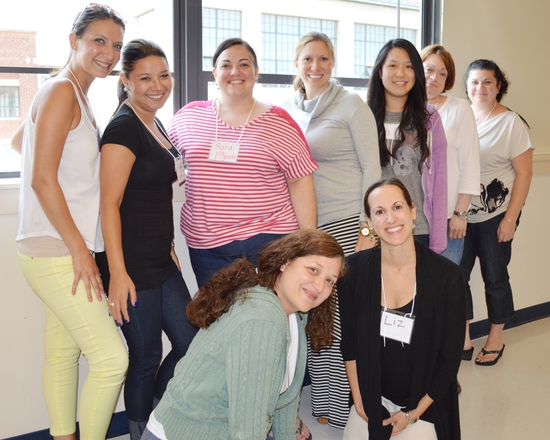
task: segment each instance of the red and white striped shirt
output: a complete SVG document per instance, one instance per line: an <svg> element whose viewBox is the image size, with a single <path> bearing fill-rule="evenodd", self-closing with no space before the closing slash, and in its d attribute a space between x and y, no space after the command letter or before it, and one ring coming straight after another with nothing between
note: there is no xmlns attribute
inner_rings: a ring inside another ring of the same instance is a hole
<svg viewBox="0 0 550 440"><path fill-rule="evenodd" d="M196 101L187 105L178 112L169 124L168 133L173 143L184 157L188 167L186 186L186 199L181 212L180 227L190 247L204 249L221 246L236 240L243 240L261 233L289 233L298 229L298 223L290 199L286 178L300 178L310 174L317 169L304 136L295 122L284 109L275 106L244 126L236 127L228 126L219 118L213 101ZM241 136L237 162L229 162L208 160L213 141L237 142Z"/></svg>

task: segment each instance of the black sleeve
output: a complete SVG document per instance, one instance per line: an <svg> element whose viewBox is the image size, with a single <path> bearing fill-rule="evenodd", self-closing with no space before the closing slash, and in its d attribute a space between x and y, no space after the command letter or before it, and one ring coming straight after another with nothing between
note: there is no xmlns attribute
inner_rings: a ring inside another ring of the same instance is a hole
<svg viewBox="0 0 550 440"><path fill-rule="evenodd" d="M126 114L117 114L109 123L105 130L100 143L101 147L106 144L113 144L122 145L128 148L135 156L139 155L143 139L143 127L139 121L132 115Z"/></svg>
<svg viewBox="0 0 550 440"><path fill-rule="evenodd" d="M444 290L445 300L443 304L444 322L441 347L435 368L432 383L428 385L428 395L436 401L443 398L448 388L456 379L461 360L461 356L464 340L466 320L465 304L466 300L466 285L460 270L452 270L453 276L447 285L448 288Z"/></svg>

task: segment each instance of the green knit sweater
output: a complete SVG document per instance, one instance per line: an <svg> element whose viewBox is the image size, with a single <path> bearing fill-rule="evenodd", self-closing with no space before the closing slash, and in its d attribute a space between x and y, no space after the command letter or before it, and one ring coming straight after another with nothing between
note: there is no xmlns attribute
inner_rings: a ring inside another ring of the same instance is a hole
<svg viewBox="0 0 550 440"><path fill-rule="evenodd" d="M199 331L184 357L180 361L161 401L154 412L156 418L163 426L168 440L211 440L215 439L264 440L272 427L275 440L295 440L296 420L299 402L299 395L305 371L306 355L306 342L305 329L307 315L298 315L299 338L298 358L295 375L291 385L284 393L280 392L286 369L287 351L290 340L288 319L280 302L271 289L256 286L248 290L244 301L238 300L231 309L208 328Z"/></svg>

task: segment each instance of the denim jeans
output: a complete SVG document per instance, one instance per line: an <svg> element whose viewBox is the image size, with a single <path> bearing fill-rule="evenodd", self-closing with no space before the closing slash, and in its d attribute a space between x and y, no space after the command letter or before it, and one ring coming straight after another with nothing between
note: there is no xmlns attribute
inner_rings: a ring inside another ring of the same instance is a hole
<svg viewBox="0 0 550 440"><path fill-rule="evenodd" d="M467 283L467 320L473 319L473 307L472 296L469 284L470 276L475 263L476 257L479 257L482 277L485 285L485 294L489 319L492 324L503 324L513 319L514 311L512 292L507 267L511 259L512 241L498 243L497 230L500 223L504 217L505 212L495 217L480 223L468 223L464 246L463 256L460 263L460 267ZM518 216L516 227L520 224Z"/></svg>
<svg viewBox="0 0 550 440"><path fill-rule="evenodd" d="M440 254L456 264L459 265L462 257L464 246L464 238L454 239L452 240L448 238L450 230L449 225L450 220L448 220L447 233L447 248Z"/></svg>
<svg viewBox="0 0 550 440"><path fill-rule="evenodd" d="M154 397L160 399L165 391L168 381L172 378L176 364L185 354L197 330L186 318L186 308L190 300L190 294L180 272L176 271L173 275L156 288L137 292L138 306L134 308L128 300L128 310L130 322L121 326L128 345L130 362L124 390L124 397L127 416L129 420L137 422L147 421L152 410ZM171 350L161 363L162 357L162 333L163 329L171 344Z"/></svg>
<svg viewBox="0 0 550 440"><path fill-rule="evenodd" d="M259 234L244 240L236 240L225 245L209 249L199 249L189 247L189 254L192 267L196 277L199 288L203 286L213 274L234 261L245 256L256 268L258 266L260 253L266 245L283 236L283 234Z"/></svg>

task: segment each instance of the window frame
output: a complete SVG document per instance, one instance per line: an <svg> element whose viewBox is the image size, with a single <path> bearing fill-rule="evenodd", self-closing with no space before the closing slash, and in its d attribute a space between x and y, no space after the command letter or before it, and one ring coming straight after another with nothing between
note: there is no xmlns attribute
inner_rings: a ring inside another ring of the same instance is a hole
<svg viewBox="0 0 550 440"><path fill-rule="evenodd" d="M214 80L211 72L202 70L202 0L186 0L182 1L174 0L174 47L175 65L174 74L178 79L174 92L174 111L178 110L189 102L197 100L207 100L208 83ZM421 44L423 48L429 44L441 44L442 0L422 0ZM257 83L276 84L291 84L295 75L275 74L267 74L261 73ZM365 87L367 83L364 78L339 77L340 83L347 87Z"/></svg>
<svg viewBox="0 0 550 440"><path fill-rule="evenodd" d="M203 71L202 42L202 0L173 0L174 60L174 75L179 81L175 81L174 94L174 113L189 102L197 100L206 100L208 95L208 83L214 80L210 71ZM442 5L442 0L422 0L421 46L441 43ZM49 74L52 69L41 67L17 67L0 65L0 73L38 74ZM276 74L261 74L258 83L277 84L291 84L294 75ZM340 82L347 87L366 87L365 78L339 77ZM0 179L5 178L19 177L20 172L0 172ZM111 75L118 75L118 72L112 72Z"/></svg>

